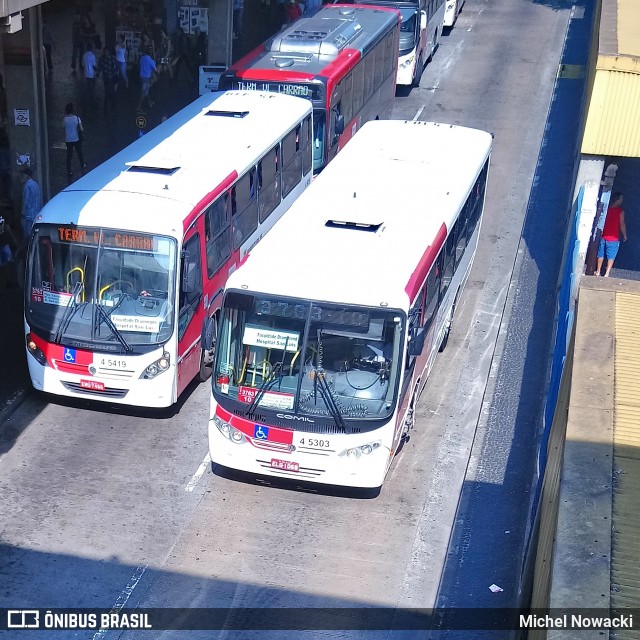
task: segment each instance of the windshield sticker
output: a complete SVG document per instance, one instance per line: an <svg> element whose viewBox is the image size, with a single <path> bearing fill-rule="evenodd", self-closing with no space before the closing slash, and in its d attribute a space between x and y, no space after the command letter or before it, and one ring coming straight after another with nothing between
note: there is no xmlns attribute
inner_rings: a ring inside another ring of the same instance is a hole
<svg viewBox="0 0 640 640"><path fill-rule="evenodd" d="M286 351L294 352L298 350L299 332L291 332L258 327L246 326L243 335L243 343L247 345L284 350L286 344Z"/></svg>
<svg viewBox="0 0 640 640"><path fill-rule="evenodd" d="M268 391L262 395L259 405L264 407L277 409L288 410L293 409L294 403L294 395L285 393ZM241 385L238 389L238 401L248 404L251 404L256 396L258 389Z"/></svg>
<svg viewBox="0 0 640 640"><path fill-rule="evenodd" d="M111 319L118 330L121 331L145 333L159 333L160 329L160 318L140 316L115 315L111 315Z"/></svg>
<svg viewBox="0 0 640 640"><path fill-rule="evenodd" d="M31 299L35 302L43 302L46 304L50 304L60 306L68 306L73 296L70 294L50 291L46 289L41 289L36 287L32 287L32 292Z"/></svg>

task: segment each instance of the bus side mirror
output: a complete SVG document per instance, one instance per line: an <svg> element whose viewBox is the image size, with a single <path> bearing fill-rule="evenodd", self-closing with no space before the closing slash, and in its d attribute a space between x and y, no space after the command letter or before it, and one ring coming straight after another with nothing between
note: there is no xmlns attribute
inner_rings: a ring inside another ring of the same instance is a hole
<svg viewBox="0 0 640 640"><path fill-rule="evenodd" d="M335 124L335 130L336 134L341 135L344 131L344 116L342 115L336 115Z"/></svg>
<svg viewBox="0 0 640 640"><path fill-rule="evenodd" d="M420 29L422 30L426 29L427 25L427 16L425 11L424 10L420 12Z"/></svg>
<svg viewBox="0 0 640 640"><path fill-rule="evenodd" d="M426 332L425 328L418 328L412 336L408 344L408 356L417 356L421 355L424 347L426 336Z"/></svg>
<svg viewBox="0 0 640 640"><path fill-rule="evenodd" d="M182 291L187 295L195 293L198 291L198 280L197 282L198 271L197 264L191 261L188 253L185 253L184 260L184 269L182 281Z"/></svg>
<svg viewBox="0 0 640 640"><path fill-rule="evenodd" d="M206 317L203 322L201 337L201 348L205 351L213 351L215 346L217 329L217 324L214 317Z"/></svg>

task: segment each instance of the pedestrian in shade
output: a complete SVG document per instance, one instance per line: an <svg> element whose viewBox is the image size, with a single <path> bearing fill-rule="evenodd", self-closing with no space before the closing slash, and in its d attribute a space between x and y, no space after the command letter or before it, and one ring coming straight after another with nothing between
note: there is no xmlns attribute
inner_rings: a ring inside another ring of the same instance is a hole
<svg viewBox="0 0 640 640"><path fill-rule="evenodd" d="M42 38L43 46L45 50L45 54L47 66L47 72L51 72L53 70L52 53L55 48L55 43L52 31L46 21L43 21L42 30Z"/></svg>
<svg viewBox="0 0 640 640"><path fill-rule="evenodd" d="M63 119L63 125L65 136L65 141L67 150L66 163L68 181L70 184L73 178L72 167L72 158L75 149L80 165L82 174L84 174L86 167L83 156L81 137L83 133L83 127L81 119L74 113L74 107L72 103L68 103L65 108L65 115Z"/></svg>
<svg viewBox="0 0 640 640"><path fill-rule="evenodd" d="M125 37L122 33L115 48L115 55L119 70L119 82L124 88L128 89L127 64L126 58L127 52L127 47Z"/></svg>
<svg viewBox="0 0 640 640"><path fill-rule="evenodd" d="M115 99L116 85L119 74L119 68L114 54L110 47L104 47L103 53L98 62L98 73L102 79L104 87L104 112L106 117L109 108L115 107Z"/></svg>
<svg viewBox="0 0 640 640"><path fill-rule="evenodd" d="M24 167L21 172L23 183L23 191L21 216L23 235L25 239L29 237L34 223L42 208L42 195L40 187L33 177L33 173L31 167Z"/></svg>
<svg viewBox="0 0 640 640"><path fill-rule="evenodd" d="M152 108L154 104L151 100L149 94L153 77L157 79L157 68L155 62L151 56L149 49L145 49L143 54L140 59L139 67L141 86L141 93L137 107L137 111L141 111L145 102L148 102L149 108Z"/></svg>
<svg viewBox="0 0 640 640"><path fill-rule="evenodd" d="M92 106L94 105L95 85L95 77L97 69L97 62L91 42L87 42L86 49L82 59L83 68L87 86L89 102Z"/></svg>

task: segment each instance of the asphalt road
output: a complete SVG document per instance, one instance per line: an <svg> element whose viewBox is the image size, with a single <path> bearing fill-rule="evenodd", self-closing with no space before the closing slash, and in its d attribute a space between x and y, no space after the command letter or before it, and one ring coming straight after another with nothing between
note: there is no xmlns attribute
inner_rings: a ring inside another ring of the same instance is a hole
<svg viewBox="0 0 640 640"><path fill-rule="evenodd" d="M33 394L9 420L0 438L0 607L233 607L253 606L326 607L375 606L430 607L437 603L459 606L516 605L526 528L526 509L513 509L514 497L504 500L504 513L495 506L514 488L505 481L509 458L517 446L514 411L492 414L504 397L516 404L529 392L519 350L505 348L509 340L526 345L532 328L526 318L513 322L523 262L535 250L521 238L570 11L565 4L522 1L506 2L468 0L453 31L444 37L418 88L397 97L394 118L441 121L486 129L495 135L485 214L478 253L470 279L459 305L446 351L439 356L421 400L415 430L395 461L380 495L372 501L214 475L207 461L206 425L209 396L207 384L192 387L171 416L127 413L89 404L54 402ZM481 505L458 499L478 477L491 487L496 530L486 537L487 548L474 535ZM56 638L149 638L146 632L93 632L56 632ZM520 466L519 487L531 484L535 451ZM535 423L540 391L533 389L534 400L516 418ZM250 637L226 631L184 634L190 638ZM484 574L479 575L465 551L480 549ZM540 367L545 366L550 331L539 337ZM309 632L314 637L353 637L358 634ZM176 632L153 632L153 638L184 637ZM494 595L487 587L495 582L505 590ZM497 387L500 371L509 371L508 380ZM515 498L526 507L527 494Z"/></svg>

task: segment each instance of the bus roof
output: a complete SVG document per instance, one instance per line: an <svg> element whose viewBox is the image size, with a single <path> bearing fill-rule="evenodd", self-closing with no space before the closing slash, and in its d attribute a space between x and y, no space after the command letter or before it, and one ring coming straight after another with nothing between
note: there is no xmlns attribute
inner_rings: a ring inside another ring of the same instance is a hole
<svg viewBox="0 0 640 640"><path fill-rule="evenodd" d="M366 124L290 208L265 238L251 252L246 261L227 281L227 289L246 289L269 294L364 305L409 309L411 284L416 280L423 281L490 153L492 139L490 134L480 130L435 123L400 121L373 121Z"/></svg>
<svg viewBox="0 0 640 640"><path fill-rule="evenodd" d="M222 78L229 75L249 80L279 80L285 82L299 82L329 75L328 65L351 58L356 51L361 58L393 25L398 23L398 14L392 8L354 5L327 5L310 17L302 17L231 66L229 71Z"/></svg>
<svg viewBox="0 0 640 640"><path fill-rule="evenodd" d="M290 124L311 112L310 101L300 98L272 93L231 91L205 94L66 188L47 203L37 221L107 227L182 235L183 227L197 204L227 187L264 153L271 149Z"/></svg>

